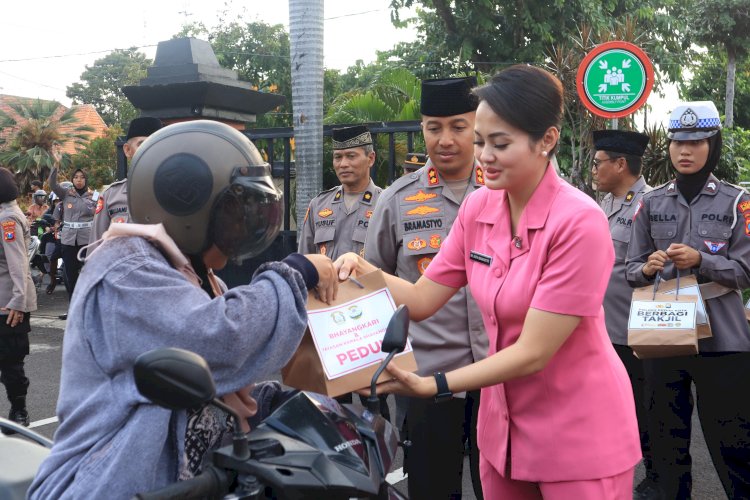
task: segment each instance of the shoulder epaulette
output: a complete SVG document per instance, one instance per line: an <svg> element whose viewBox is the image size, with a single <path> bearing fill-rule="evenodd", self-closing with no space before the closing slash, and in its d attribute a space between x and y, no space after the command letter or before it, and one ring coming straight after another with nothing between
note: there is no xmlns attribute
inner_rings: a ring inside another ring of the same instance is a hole
<svg viewBox="0 0 750 500"><path fill-rule="evenodd" d="M733 184L728 182L724 180L720 180L720 183L729 187L736 189L741 192L748 193L748 189L742 186Z"/></svg>

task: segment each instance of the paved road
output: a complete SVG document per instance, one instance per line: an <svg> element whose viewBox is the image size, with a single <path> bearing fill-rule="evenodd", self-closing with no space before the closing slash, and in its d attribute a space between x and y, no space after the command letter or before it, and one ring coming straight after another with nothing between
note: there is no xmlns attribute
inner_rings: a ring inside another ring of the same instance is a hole
<svg viewBox="0 0 750 500"><path fill-rule="evenodd" d="M59 288L52 296L40 295L40 309L32 318L31 354L27 359L27 372L31 382L28 404L31 418L37 431L51 438L57 426L55 415L55 408L59 386L64 322L56 317L66 311L67 303L64 288ZM698 500L722 500L726 498L708 454L697 417L694 413L693 420L693 441L691 449L694 480L693 497ZM407 483L403 479L401 454L400 452L389 479L405 492ZM471 500L475 499L469 477L467 460L465 467L463 491L465 499ZM4 397L0 397L0 415L7 416L9 405ZM643 470L640 466L636 473L636 483L643 479ZM395 414L395 409L391 407L391 415Z"/></svg>

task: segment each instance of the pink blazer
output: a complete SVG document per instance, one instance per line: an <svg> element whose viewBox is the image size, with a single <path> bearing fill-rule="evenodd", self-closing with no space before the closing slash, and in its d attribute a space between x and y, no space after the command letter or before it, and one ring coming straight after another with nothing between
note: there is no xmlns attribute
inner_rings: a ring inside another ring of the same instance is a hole
<svg viewBox="0 0 750 500"><path fill-rule="evenodd" d="M632 390L625 370L616 354L606 333L602 303L612 269L614 258L607 221L601 209L586 195L559 179L553 167L549 167L519 220L516 239L511 236L510 218L505 191L480 188L465 201L447 239L425 273L430 280L451 287L460 287L468 283L482 313L489 340L489 356L514 343L519 336L529 308L582 317L581 322L543 370L538 373L482 389L478 426L478 442L482 455L505 477L508 468L513 479L537 482L548 482L602 478L621 473L635 466L641 456Z"/></svg>

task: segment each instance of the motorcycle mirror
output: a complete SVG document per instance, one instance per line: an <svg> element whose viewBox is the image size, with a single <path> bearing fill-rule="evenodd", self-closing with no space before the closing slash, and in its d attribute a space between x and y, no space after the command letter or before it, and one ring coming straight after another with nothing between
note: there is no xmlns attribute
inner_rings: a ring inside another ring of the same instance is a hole
<svg viewBox="0 0 750 500"><path fill-rule="evenodd" d="M407 306L402 304L397 308L388 324L381 348L383 352L394 352L398 353L403 351L405 347L407 339L409 323L409 311Z"/></svg>
<svg viewBox="0 0 750 500"><path fill-rule="evenodd" d="M135 380L138 391L144 396L159 406L173 410L192 408L209 402L215 397L216 391L210 368L202 357L192 352L176 348L161 348L144 353L137 358L134 367Z"/></svg>
<svg viewBox="0 0 750 500"><path fill-rule="evenodd" d="M383 341L381 346L381 350L388 353L387 357L383 360L371 379L370 395L367 399L367 407L373 414L379 414L380 410L380 401L376 394L376 390L377 380L390 362L396 354L403 351L406 345L409 322L409 311L407 306L403 304L398 307L389 321Z"/></svg>

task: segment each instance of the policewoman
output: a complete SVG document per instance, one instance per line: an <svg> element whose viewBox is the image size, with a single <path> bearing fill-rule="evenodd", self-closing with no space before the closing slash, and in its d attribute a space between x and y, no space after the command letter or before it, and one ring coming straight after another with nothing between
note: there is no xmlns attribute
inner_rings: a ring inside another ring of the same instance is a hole
<svg viewBox="0 0 750 500"><path fill-rule="evenodd" d="M689 498L692 484L690 454L691 416L693 409L691 383L695 384L701 426L718 475L729 498L750 498L750 329L744 313L741 290L750 287L750 197L744 189L719 180L713 174L720 159L722 142L720 117L714 104L709 101L680 103L671 114L668 132L670 157L677 178L644 195L634 222L627 262L627 276L632 285L642 286L653 283L658 272L664 280L693 273L700 284L713 336L699 341L699 355L646 360L644 367L647 382L651 387L649 414L651 441L658 486L665 498Z"/></svg>
<svg viewBox="0 0 750 500"><path fill-rule="evenodd" d="M0 168L0 225L2 232L0 251L0 381L4 386L11 407L8 419L24 426L29 426L29 417L26 406L26 398L29 382L24 369L24 359L29 353L30 312L37 309L36 290L31 277L27 253L30 237L27 219L16 202L19 192L13 174L5 168Z"/></svg>
<svg viewBox="0 0 750 500"><path fill-rule="evenodd" d="M59 150L54 150L55 162L48 179L48 183L53 192L62 200L63 226L61 233L62 257L70 296L72 296L82 264L78 257L78 252L89 243L90 233L96 204L100 193L91 191L87 184L87 176L83 170L79 169L75 170L72 177L73 187L65 190L57 181L60 156Z"/></svg>
<svg viewBox="0 0 750 500"><path fill-rule="evenodd" d="M441 247L457 216L462 200L484 184L483 170L474 159L473 130L477 101L470 91L476 80L471 77L422 81L420 106L422 131L429 160L415 172L401 177L382 193L368 229L364 255L367 261L389 273L393 274L414 283L422 276ZM472 479L476 496L481 497L478 473L478 454L475 438L479 393L473 390L441 402L422 398L397 399L399 411L406 406L406 432L412 444L405 455L405 468L409 477L409 496L412 500L460 498L461 492L465 436L469 439ZM480 313L468 289L462 288L437 314L427 320L411 325L409 331L420 374L430 374L467 365L486 356L487 340Z"/></svg>
<svg viewBox="0 0 750 500"><path fill-rule="evenodd" d="M320 253L333 259L348 252L362 253L367 230L374 208L382 189L374 184L370 176L370 170L375 160L372 137L368 128L364 124L351 127L341 128L332 130L333 164L334 170L341 184L320 194L310 202L299 236L298 251L304 254Z"/></svg>
<svg viewBox="0 0 750 500"><path fill-rule="evenodd" d="M474 153L484 169L485 187L473 192L463 203L449 234L423 276L414 285L389 275L386 280L397 302L408 304L413 321L431 316L467 282L481 311L489 340L488 357L463 367L421 376L392 367L388 370L396 379L383 384L384 391L443 399L461 391L482 389L478 426L481 484L486 499L631 500L634 470L641 457L633 398L628 377L607 335L602 304L614 258L606 217L593 200L560 178L550 160L557 146L563 107L562 83L543 69L517 64L495 75L488 84L473 90L480 99L474 130ZM350 254L335 263L344 276L349 268L365 272L370 265Z"/></svg>

